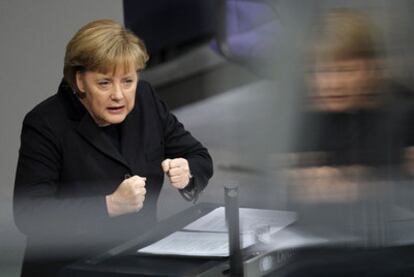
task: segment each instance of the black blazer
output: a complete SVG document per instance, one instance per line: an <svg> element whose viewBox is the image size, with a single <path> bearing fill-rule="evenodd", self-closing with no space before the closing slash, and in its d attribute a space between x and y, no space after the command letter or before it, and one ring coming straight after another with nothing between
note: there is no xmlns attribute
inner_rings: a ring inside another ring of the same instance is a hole
<svg viewBox="0 0 414 277"><path fill-rule="evenodd" d="M89 114L73 93L67 83L63 81L57 93L38 105L26 115L23 124L20 149L15 182L14 201L14 214L17 227L28 236L28 245L25 257L71 256L76 257L96 252L128 239L149 228L156 220L156 204L163 182L164 175L161 166L162 159L181 157L188 160L193 178L189 187L196 195L205 187L212 174L212 160L206 148L190 134L155 94L151 86L146 81L140 81L137 87L135 107L122 124L121 154L111 140L95 123ZM104 197L113 192L123 180L126 174L147 177L146 185L147 193L143 209L139 212L112 218L108 216Z"/></svg>

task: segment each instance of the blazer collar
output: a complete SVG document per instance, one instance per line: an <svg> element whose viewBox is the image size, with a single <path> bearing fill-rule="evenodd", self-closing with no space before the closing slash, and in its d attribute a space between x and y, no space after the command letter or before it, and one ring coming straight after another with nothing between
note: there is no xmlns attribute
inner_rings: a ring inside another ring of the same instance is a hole
<svg viewBox="0 0 414 277"><path fill-rule="evenodd" d="M77 128L78 133L94 147L111 158L117 161L122 164L128 168L130 168L128 163L111 141L94 121L90 115L86 113L81 120Z"/></svg>
<svg viewBox="0 0 414 277"><path fill-rule="evenodd" d="M62 80L59 86L58 91L58 96L61 100L63 104L65 111L69 119L76 121L80 121L87 113L87 111L85 108L78 99L77 97L68 83L64 80Z"/></svg>

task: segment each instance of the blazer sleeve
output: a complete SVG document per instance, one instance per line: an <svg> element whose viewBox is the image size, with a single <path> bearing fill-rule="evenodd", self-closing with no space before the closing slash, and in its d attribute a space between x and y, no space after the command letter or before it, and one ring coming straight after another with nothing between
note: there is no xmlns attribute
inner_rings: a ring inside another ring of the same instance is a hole
<svg viewBox="0 0 414 277"><path fill-rule="evenodd" d="M213 174L213 164L212 159L206 148L184 128L183 124L172 114L166 104L157 96L152 88L150 90L163 126L165 156L168 158L185 158L189 163L190 171L193 177L191 178L190 183L186 188L180 191L183 197L188 200L196 201L199 195L207 185L209 180Z"/></svg>
<svg viewBox="0 0 414 277"><path fill-rule="evenodd" d="M78 232L82 232L82 228L107 217L105 197L97 196L78 198L62 197L59 193L60 187L65 185L60 180L60 172L63 160L62 153L59 146L59 139L48 124L46 119L31 112L24 119L21 135L21 143L15 181L13 206L15 223L22 232L28 235L48 235L44 233L61 234L69 231L73 236Z"/></svg>

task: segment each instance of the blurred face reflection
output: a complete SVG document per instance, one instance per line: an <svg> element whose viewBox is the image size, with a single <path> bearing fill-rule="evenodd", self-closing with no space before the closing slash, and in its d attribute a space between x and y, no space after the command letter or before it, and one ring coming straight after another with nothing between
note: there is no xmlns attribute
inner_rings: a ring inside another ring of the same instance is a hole
<svg viewBox="0 0 414 277"><path fill-rule="evenodd" d="M318 110L334 112L342 112L365 107L375 106L376 101L374 92L372 89L376 74L373 68L373 61L366 59L350 59L348 60L320 61L316 62L315 69L312 75L311 80L312 93L311 100L314 107Z"/></svg>

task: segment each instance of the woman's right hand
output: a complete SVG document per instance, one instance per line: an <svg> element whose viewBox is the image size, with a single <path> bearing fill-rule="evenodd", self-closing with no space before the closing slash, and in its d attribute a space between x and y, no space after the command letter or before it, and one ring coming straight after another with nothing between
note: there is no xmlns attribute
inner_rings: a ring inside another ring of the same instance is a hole
<svg viewBox="0 0 414 277"><path fill-rule="evenodd" d="M135 175L129 178L124 180L112 194L106 196L106 201L108 214L112 217L134 212L137 212L142 209L145 198L146 191L145 186L146 178Z"/></svg>

